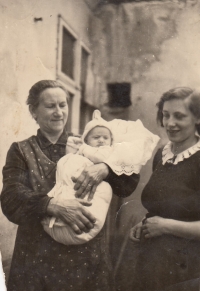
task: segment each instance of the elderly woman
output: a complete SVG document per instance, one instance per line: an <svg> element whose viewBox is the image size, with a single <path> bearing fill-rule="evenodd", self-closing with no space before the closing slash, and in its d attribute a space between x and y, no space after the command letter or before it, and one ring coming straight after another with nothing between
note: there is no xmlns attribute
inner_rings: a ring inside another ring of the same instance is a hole
<svg viewBox="0 0 200 291"><path fill-rule="evenodd" d="M135 173L130 177L123 175L118 177L110 170L106 164L102 163L86 168L76 181L75 186L76 194L79 199L68 199L57 202L46 195L54 187L56 164L60 158L65 155L66 142L69 135L65 130L68 114L68 107L67 102L68 94L58 82L51 80L44 80L36 83L30 90L27 102L31 114L40 127L36 135L25 140L11 145L7 155L6 164L3 169L3 187L1 198L2 210L9 220L19 225L16 240L10 273L8 284L8 291L34 291L101 290L109 291L113 289L112 270L106 245L104 229L100 232L98 236L85 245L67 246L56 242L49 235L44 232L41 221L46 215L58 217L69 225L77 233L86 232L93 228L96 218L90 214L89 207L92 203L82 200L89 191L91 199L98 184L104 179L111 185L115 194L124 197L131 194L137 185L139 178ZM88 212L83 206L88 206Z"/></svg>
<svg viewBox="0 0 200 291"><path fill-rule="evenodd" d="M135 291L156 291L160 290L181 291L185 290L190 291L195 291L199 290L200 265L200 155L200 93L186 87L181 87L170 90L163 94L158 104L158 112L157 116L158 120L164 128L168 136L169 141L163 149L158 150L153 163L153 173L142 194L142 203L148 212L144 220L132 228L130 236L133 241L140 244L140 251L138 260L136 266L136 271L133 289Z"/></svg>

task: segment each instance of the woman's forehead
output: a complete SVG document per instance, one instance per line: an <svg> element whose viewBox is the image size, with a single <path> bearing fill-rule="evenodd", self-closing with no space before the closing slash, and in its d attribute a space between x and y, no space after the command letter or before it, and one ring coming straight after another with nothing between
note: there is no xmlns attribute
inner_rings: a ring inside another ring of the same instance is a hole
<svg viewBox="0 0 200 291"><path fill-rule="evenodd" d="M40 93L40 95L39 100L43 102L55 102L60 101L60 102L68 100L67 99L66 92L60 88L48 88L46 89Z"/></svg>
<svg viewBox="0 0 200 291"><path fill-rule="evenodd" d="M190 111L189 109L188 102L186 100L178 99L173 99L171 100L165 101L163 107L163 111L180 112L186 112Z"/></svg>

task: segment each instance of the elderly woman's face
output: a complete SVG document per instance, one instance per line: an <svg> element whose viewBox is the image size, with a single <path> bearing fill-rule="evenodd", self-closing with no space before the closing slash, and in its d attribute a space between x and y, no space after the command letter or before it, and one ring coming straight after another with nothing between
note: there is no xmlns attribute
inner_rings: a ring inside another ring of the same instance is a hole
<svg viewBox="0 0 200 291"><path fill-rule="evenodd" d="M196 124L199 122L189 109L188 105L186 100L179 100L175 99L173 100L167 101L164 103L163 110L163 124L170 141L174 143L180 143L178 144L185 142L186 140L191 141L189 140L193 141L195 137L196 128Z"/></svg>
<svg viewBox="0 0 200 291"><path fill-rule="evenodd" d="M68 107L66 97L66 93L60 88L47 88L40 94L38 107L34 110L34 116L42 131L52 135L62 133L62 132L67 121L68 113Z"/></svg>

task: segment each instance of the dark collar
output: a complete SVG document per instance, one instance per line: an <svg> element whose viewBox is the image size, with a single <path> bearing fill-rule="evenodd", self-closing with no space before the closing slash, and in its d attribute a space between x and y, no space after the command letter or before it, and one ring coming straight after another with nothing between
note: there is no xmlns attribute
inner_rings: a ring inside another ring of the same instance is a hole
<svg viewBox="0 0 200 291"><path fill-rule="evenodd" d="M52 145L52 144L44 135L39 128L37 132L37 137L39 145L40 145L41 149L44 149ZM63 131L63 132L56 143L56 145L62 145L66 146L68 135L69 134L65 131Z"/></svg>

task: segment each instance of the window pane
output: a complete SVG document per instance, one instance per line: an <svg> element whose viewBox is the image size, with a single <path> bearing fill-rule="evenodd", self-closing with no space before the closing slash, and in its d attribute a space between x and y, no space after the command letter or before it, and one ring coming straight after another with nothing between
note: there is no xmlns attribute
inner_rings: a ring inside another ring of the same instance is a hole
<svg viewBox="0 0 200 291"><path fill-rule="evenodd" d="M87 51L83 48L82 47L81 54L81 75L80 79L81 85L80 83L81 87L81 97L84 101L85 93L86 81L87 77L88 61L88 57L89 55Z"/></svg>
<svg viewBox="0 0 200 291"><path fill-rule="evenodd" d="M127 107L131 105L131 100L130 95L131 91L131 87L130 83L116 83L112 84L107 84L108 94L108 98L109 100L108 105L111 107Z"/></svg>
<svg viewBox="0 0 200 291"><path fill-rule="evenodd" d="M66 130L69 132L71 132L72 128L72 111L73 97L73 93L72 95L69 91L68 109L68 117L66 126Z"/></svg>
<svg viewBox="0 0 200 291"><path fill-rule="evenodd" d="M71 78L74 79L74 51L76 39L69 33L65 27L63 27L63 40L62 45L63 43L62 52L62 72L64 73Z"/></svg>
<svg viewBox="0 0 200 291"><path fill-rule="evenodd" d="M83 101L81 101L80 112L80 134L82 134L84 130L86 124L90 121L91 121L93 113L96 108Z"/></svg>
<svg viewBox="0 0 200 291"><path fill-rule="evenodd" d="M92 115L94 110L95 110L95 107L92 106L85 102L85 93L87 76L88 66L88 60L89 54L82 46L81 53L81 73L80 77L81 93L81 97L80 116L80 133L82 134L86 124L92 119Z"/></svg>

